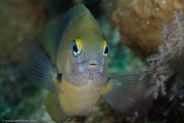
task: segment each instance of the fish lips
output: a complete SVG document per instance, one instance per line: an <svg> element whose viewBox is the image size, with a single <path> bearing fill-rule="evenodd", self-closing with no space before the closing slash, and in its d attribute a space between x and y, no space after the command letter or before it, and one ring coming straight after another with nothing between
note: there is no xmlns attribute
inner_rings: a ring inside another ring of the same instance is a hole
<svg viewBox="0 0 184 123"><path fill-rule="evenodd" d="M85 76L93 76L97 74L99 74L103 72L103 64L100 62L96 60L89 60L86 62L82 62L84 63L80 65L80 70L83 74L84 73Z"/></svg>
<svg viewBox="0 0 184 123"><path fill-rule="evenodd" d="M88 71L94 73L92 72L96 73L94 72L101 73L103 70L103 64L100 62L96 60L90 60L86 62L84 68L85 66L85 71Z"/></svg>
<svg viewBox="0 0 184 123"><path fill-rule="evenodd" d="M77 85L78 86L91 83L92 84L96 87L100 87L104 85L104 83L108 82L107 81L107 75L106 77L105 63L104 65L103 60L99 61L101 60L92 60L94 59L90 60L80 61L81 62L76 65L79 67L74 67L76 68L71 71L72 75L72 79L71 81L73 85ZM73 81L74 80L76 81Z"/></svg>

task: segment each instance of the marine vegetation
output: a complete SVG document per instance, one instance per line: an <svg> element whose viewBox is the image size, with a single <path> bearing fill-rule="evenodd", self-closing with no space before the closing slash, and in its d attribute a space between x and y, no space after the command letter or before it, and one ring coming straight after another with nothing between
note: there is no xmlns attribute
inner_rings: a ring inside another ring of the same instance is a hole
<svg viewBox="0 0 184 123"><path fill-rule="evenodd" d="M149 81L153 84L148 93L154 93L154 97L156 101L162 100L163 104L162 103L163 107L164 113L163 114L166 118L165 122L183 122L182 116L184 113L183 103L184 99L184 81L183 83L184 77L183 75L184 65L184 20L182 15L183 11L175 11L174 14L175 19L173 20L171 25L163 24L163 34L165 41L165 42L158 47L158 53L155 54L147 58L148 67L142 67L141 69L147 76L148 74L152 76L152 81ZM165 107L170 107L166 110L164 110ZM162 98L160 95L161 93L163 96ZM160 114L157 111L157 115ZM168 103L167 105L165 104Z"/></svg>
<svg viewBox="0 0 184 123"><path fill-rule="evenodd" d="M154 54L154 55L147 58L147 61L149 65L147 68L142 68L140 69L146 73L144 74L151 74L153 78L152 81L156 85L149 91L154 91L154 97L157 98L159 91L160 87L161 88L161 92L165 97L167 93L166 90L166 82L173 77L174 77L171 84L173 84L172 89L170 85L169 87L170 87L169 91L171 96L170 99L173 99L176 94L181 93L183 86L184 88L183 77L184 63L183 58L184 54L184 23L182 15L183 11L175 11L174 14L175 18L170 26L165 24L163 24L163 33L165 41L164 43L159 46L158 50L158 54Z"/></svg>

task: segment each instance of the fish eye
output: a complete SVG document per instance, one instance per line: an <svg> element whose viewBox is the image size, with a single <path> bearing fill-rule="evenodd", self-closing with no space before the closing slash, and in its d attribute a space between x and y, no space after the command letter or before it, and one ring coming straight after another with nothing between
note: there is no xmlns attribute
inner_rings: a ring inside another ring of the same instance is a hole
<svg viewBox="0 0 184 123"><path fill-rule="evenodd" d="M104 58L106 58L109 52L109 45L106 40L103 40L103 54Z"/></svg>
<svg viewBox="0 0 184 123"><path fill-rule="evenodd" d="M81 52L82 40L80 39L75 39L74 41L73 39L72 45L72 49L71 47L72 51L73 56L77 57L78 56L79 56Z"/></svg>

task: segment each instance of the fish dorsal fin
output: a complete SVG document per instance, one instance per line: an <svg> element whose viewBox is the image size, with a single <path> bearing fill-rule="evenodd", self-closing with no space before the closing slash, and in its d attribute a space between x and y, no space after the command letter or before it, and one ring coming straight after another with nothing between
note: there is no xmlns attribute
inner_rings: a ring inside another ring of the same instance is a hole
<svg viewBox="0 0 184 123"><path fill-rule="evenodd" d="M43 46L43 47L48 54L51 60L52 64L55 64L57 54L58 46L64 31L68 24L69 20L69 18L67 14L63 14L63 15L58 16L48 22L43 28L41 32L41 42Z"/></svg>

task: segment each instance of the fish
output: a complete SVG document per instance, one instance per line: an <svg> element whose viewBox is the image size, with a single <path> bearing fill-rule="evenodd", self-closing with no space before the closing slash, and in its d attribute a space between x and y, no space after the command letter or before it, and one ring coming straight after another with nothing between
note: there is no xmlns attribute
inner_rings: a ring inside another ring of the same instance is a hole
<svg viewBox="0 0 184 123"><path fill-rule="evenodd" d="M105 98L106 102L115 110L122 113L134 113L134 112L142 109L149 103L150 97L146 95L148 87L149 77L142 75L126 75L111 77L108 74L108 66L107 59L110 49L108 41L103 38L100 28L95 19L85 5L81 4L75 6L65 13L50 20L42 29L40 38L42 47L40 47L34 43L34 41L27 39L24 40L25 54L23 61L23 71L27 80L31 83L48 90L48 94L44 102L45 107L53 121L57 122L57 123L73 119L77 117L87 117L90 112L101 96Z"/></svg>

